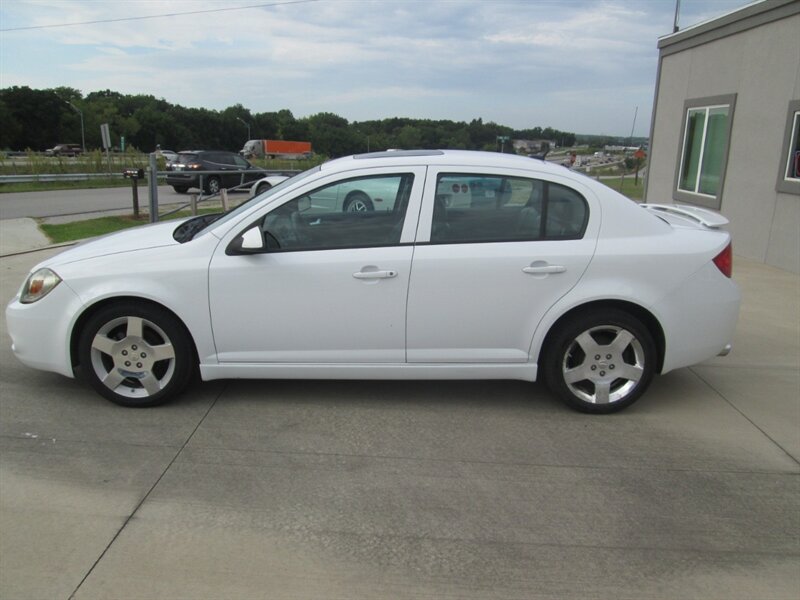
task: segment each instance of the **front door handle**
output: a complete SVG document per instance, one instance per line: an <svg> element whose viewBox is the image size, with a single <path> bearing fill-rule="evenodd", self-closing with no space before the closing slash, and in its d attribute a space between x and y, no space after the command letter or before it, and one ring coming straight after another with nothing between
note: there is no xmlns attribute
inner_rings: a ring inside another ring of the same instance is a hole
<svg viewBox="0 0 800 600"><path fill-rule="evenodd" d="M397 272L392 270L378 270L374 271L362 271L353 273L353 277L357 279L383 279L392 278L397 276Z"/></svg>
<svg viewBox="0 0 800 600"><path fill-rule="evenodd" d="M558 265L544 265L540 266L529 266L522 269L523 272L529 274L550 274L561 273L566 271L566 267Z"/></svg>

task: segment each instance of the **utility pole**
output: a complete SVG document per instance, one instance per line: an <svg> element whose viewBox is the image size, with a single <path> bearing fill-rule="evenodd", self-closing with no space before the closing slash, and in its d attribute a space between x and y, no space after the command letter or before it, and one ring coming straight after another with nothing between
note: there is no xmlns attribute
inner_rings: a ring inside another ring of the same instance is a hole
<svg viewBox="0 0 800 600"><path fill-rule="evenodd" d="M673 29L673 33L675 33L679 31L679 24L678 26L680 7L680 0L676 0L675 14L674 19Z"/></svg>
<svg viewBox="0 0 800 600"><path fill-rule="evenodd" d="M82 111L70 102L65 100L64 102L67 104L78 113L80 117L81 127L82 150L85 154L86 150L85 140L84 125L84 120Z"/></svg>
<svg viewBox="0 0 800 600"><path fill-rule="evenodd" d="M632 146L632 137L633 137L636 120L638 113L638 106L636 106L633 121L630 137L629 135L629 142L628 146Z"/></svg>
<svg viewBox="0 0 800 600"><path fill-rule="evenodd" d="M249 141L251 138L251 129L249 123L238 117L234 117L242 123L247 127L248 135L247 140Z"/></svg>

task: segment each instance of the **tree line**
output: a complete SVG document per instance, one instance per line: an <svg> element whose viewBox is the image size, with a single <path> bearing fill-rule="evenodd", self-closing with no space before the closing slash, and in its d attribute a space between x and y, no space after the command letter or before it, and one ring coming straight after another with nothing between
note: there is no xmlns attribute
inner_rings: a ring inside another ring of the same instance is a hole
<svg viewBox="0 0 800 600"><path fill-rule="evenodd" d="M220 111L201 108L189 108L144 94L130 95L109 90L92 92L85 96L78 90L67 87L34 90L24 85L0 89L0 149L41 151L60 143L81 143L81 112L84 122L84 130L87 149L102 147L100 125L108 122L112 137L112 145L119 147L123 136L126 147L151 152L159 145L165 149L212 149L238 151L248 138L248 124L251 138L310 141L315 152L332 158L350 154L394 148L441 148L487 150L499 150L498 136L514 139L544 139L554 141L560 146L572 146L576 134L549 128L516 129L478 118L468 122L399 118L354 122L327 111L298 119L287 109L271 112L253 113L239 103ZM512 151L510 142L505 142L505 151Z"/></svg>

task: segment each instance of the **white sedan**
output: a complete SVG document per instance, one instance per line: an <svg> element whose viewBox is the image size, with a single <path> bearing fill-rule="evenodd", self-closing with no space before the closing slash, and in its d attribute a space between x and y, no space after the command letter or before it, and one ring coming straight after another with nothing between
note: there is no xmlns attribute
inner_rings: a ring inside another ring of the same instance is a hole
<svg viewBox="0 0 800 600"><path fill-rule="evenodd" d="M400 151L353 156L328 162L281 183L226 214L161 223L122 232L74 247L37 265L5 311L15 354L25 364L71 377L80 372L101 395L124 406L156 406L181 392L197 369L204 380L224 378L371 379L543 379L554 393L579 410L604 414L624 408L641 396L654 376L728 352L739 310L740 293L731 279L731 241L722 216L703 209L670 205L638 205L592 179L538 160L501 154L458 151ZM314 197L337 197L361 184L393 192L382 198L384 210L343 211L340 203L316 204Z"/></svg>
<svg viewBox="0 0 800 600"><path fill-rule="evenodd" d="M282 175L270 175L259 179L253 183L250 189L250 195L251 197L259 195L271 189L271 188L288 179L289 177Z"/></svg>

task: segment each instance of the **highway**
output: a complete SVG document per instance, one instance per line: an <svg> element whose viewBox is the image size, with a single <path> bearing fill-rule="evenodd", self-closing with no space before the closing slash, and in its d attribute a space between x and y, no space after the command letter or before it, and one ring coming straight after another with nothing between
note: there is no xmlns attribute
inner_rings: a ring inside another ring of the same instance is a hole
<svg viewBox="0 0 800 600"><path fill-rule="evenodd" d="M131 187L121 187L117 188L79 189L34 192L8 193L0 194L0 220L28 217L39 218L126 210L133 211L132 192ZM162 207L189 202L189 195L176 193L170 186L158 186L159 205ZM141 209L146 209L148 205L147 187L139 186L139 204Z"/></svg>

